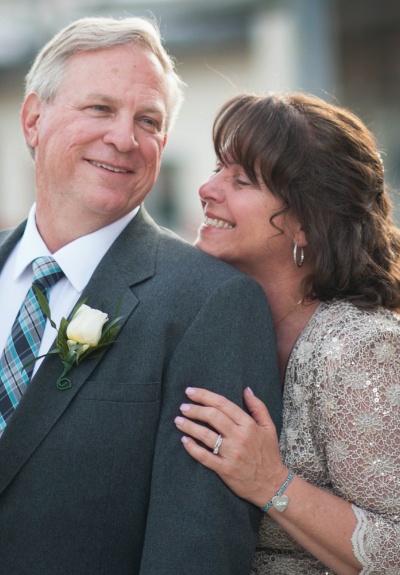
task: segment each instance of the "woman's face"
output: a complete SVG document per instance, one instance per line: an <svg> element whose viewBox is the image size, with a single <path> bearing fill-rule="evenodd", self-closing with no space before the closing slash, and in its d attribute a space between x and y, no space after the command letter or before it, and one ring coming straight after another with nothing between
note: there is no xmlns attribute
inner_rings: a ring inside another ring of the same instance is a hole
<svg viewBox="0 0 400 575"><path fill-rule="evenodd" d="M215 173L207 182L202 185L199 191L205 217L199 229L195 245L204 251L229 263L252 277L259 278L262 274L271 272L289 260L293 266L293 227L290 223L291 218L287 214L277 216L271 225L270 218L282 209L283 205L281 200L273 195L264 183L253 184L246 175L242 167L237 164L219 165Z"/></svg>

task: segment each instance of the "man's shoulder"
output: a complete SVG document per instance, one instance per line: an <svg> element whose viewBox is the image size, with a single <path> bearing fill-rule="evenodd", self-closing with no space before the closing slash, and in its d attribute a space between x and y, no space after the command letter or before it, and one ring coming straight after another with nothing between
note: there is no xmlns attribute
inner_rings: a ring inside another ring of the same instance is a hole
<svg viewBox="0 0 400 575"><path fill-rule="evenodd" d="M217 258L202 251L198 248L168 230L164 230L160 242L158 252L158 259L165 262L165 264L172 267L176 265L181 274L185 270L191 273L198 272L200 275L215 274L214 278L226 279L233 277L248 277L231 265Z"/></svg>
<svg viewBox="0 0 400 575"><path fill-rule="evenodd" d="M12 228L6 228L0 230L0 247L6 246L9 242L11 246L19 240L23 233L26 226L26 220L17 226Z"/></svg>
<svg viewBox="0 0 400 575"><path fill-rule="evenodd" d="M217 298L221 305L228 300L236 300L239 307L244 300L252 299L254 305L261 304L266 302L264 291L256 281L230 265L204 252L179 238L166 234L160 241L157 257L155 281L163 284L163 293L178 294L182 305L183 300L188 301L194 309L199 306L213 294Z"/></svg>
<svg viewBox="0 0 400 575"><path fill-rule="evenodd" d="M113 259L129 275L132 269L138 268L147 270L148 277L152 277L155 284L162 284L163 288L173 292L197 293L199 297L204 297L220 285L236 279L240 283L258 286L255 281L230 265L202 251L194 246L171 230L161 227L149 216L144 208L139 213L118 239L112 250Z"/></svg>
<svg viewBox="0 0 400 575"><path fill-rule="evenodd" d="M3 228L5 229L0 229L0 243L4 243L5 242L15 233L16 229L17 228Z"/></svg>

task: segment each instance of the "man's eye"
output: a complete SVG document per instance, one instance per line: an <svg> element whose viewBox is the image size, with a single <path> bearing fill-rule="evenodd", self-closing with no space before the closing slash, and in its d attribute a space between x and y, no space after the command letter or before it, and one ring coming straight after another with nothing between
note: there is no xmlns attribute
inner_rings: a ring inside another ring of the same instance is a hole
<svg viewBox="0 0 400 575"><path fill-rule="evenodd" d="M158 128L159 126L159 124L155 119L146 117L145 119L144 117L142 121L146 124L153 127Z"/></svg>
<svg viewBox="0 0 400 575"><path fill-rule="evenodd" d="M93 105L89 107L91 108L91 109L96 111L105 112L109 111L109 110L108 106L102 105Z"/></svg>
<svg viewBox="0 0 400 575"><path fill-rule="evenodd" d="M160 132L161 130L160 122L157 120L153 118L149 117L142 117L140 120L141 123L147 131L150 131L156 133L156 132Z"/></svg>

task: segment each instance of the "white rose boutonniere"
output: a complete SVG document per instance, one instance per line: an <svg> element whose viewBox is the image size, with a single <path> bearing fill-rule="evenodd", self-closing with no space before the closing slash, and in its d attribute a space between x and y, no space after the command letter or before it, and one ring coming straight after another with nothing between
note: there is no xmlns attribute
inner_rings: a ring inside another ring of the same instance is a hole
<svg viewBox="0 0 400 575"><path fill-rule="evenodd" d="M71 349L78 344L82 344L77 349L77 354L80 355L86 351L90 347L96 347L101 339L103 326L108 320L108 315L96 309L91 308L83 303L80 308L76 311L68 325L66 330L67 340L67 344L70 350Z"/></svg>
<svg viewBox="0 0 400 575"><path fill-rule="evenodd" d="M122 315L109 322L108 314L85 305L86 299L78 303L74 308L69 319L62 318L58 329L52 319L48 303L41 291L34 286L38 300L43 312L48 318L51 324L57 331L56 348L43 356L58 354L63 362L64 368L60 376L57 380L56 385L59 390L65 390L72 386L71 380L66 376L71 369L86 359L98 357L106 347L113 343L121 327L117 322L121 320Z"/></svg>

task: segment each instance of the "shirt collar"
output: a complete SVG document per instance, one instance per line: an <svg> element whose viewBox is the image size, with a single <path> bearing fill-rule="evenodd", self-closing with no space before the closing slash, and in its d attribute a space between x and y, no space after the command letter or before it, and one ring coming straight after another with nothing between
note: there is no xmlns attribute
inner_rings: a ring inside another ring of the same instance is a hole
<svg viewBox="0 0 400 575"><path fill-rule="evenodd" d="M135 216L139 210L139 206L118 220L94 232L81 237L71 242L53 254L51 254L39 233L35 223L36 205L35 203L30 210L25 231L17 247L16 262L14 274L15 281L29 268L32 261L41 256L53 256L70 282L77 292L82 292L102 258L126 226Z"/></svg>

